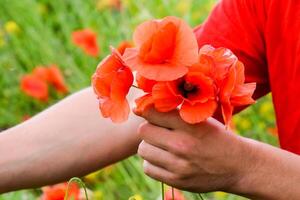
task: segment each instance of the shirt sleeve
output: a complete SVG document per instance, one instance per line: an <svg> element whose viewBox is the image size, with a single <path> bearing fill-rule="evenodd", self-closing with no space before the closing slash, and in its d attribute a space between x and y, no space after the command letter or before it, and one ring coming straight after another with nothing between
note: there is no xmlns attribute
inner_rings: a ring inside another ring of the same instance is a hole
<svg viewBox="0 0 300 200"><path fill-rule="evenodd" d="M267 63L266 58L266 53L264 37L264 32L265 10L264 5L261 0L221 0L215 7L210 15L204 23L194 29L197 39L199 47L209 44L215 47L225 47L230 49L245 65L245 72L246 82L255 82L258 84L253 97L256 99L270 92Z"/></svg>

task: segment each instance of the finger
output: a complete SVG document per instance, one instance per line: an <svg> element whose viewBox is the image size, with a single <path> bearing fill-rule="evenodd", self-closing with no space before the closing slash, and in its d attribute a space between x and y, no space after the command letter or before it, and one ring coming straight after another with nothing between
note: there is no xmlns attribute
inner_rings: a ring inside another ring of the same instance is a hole
<svg viewBox="0 0 300 200"><path fill-rule="evenodd" d="M140 138L150 144L152 144L152 145L165 150L168 151L171 149L172 149L172 143L176 142L177 138L179 137L177 132L174 132L165 128L160 127L149 123L148 122L144 122L139 126L138 133Z"/></svg>
<svg viewBox="0 0 300 200"><path fill-rule="evenodd" d="M138 154L144 159L157 166L165 169L169 171L174 172L176 171L177 165L181 159L173 154L169 152L157 147L150 144L144 141L142 141L139 146L138 150Z"/></svg>
<svg viewBox="0 0 300 200"><path fill-rule="evenodd" d="M160 181L164 183L171 184L169 183L175 184L176 179L176 175L173 173L163 168L157 166L145 160L143 164L144 172L145 174L154 179L158 181Z"/></svg>
<svg viewBox="0 0 300 200"><path fill-rule="evenodd" d="M156 109L152 107L141 113L134 110L135 114L136 114L139 116L144 118L151 123L156 125L159 126L170 129L184 129L187 125L180 117L177 110L172 111L168 112L159 112L155 110Z"/></svg>

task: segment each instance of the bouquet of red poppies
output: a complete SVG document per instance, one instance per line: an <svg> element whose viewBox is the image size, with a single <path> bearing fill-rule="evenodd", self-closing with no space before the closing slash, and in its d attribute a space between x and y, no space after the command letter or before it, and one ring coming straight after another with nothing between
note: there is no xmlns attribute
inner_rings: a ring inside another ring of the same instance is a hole
<svg viewBox="0 0 300 200"><path fill-rule="evenodd" d="M209 45L198 47L197 41L192 29L188 24L181 19L172 16L157 20L151 20L144 22L138 26L134 32L133 39L135 47L127 48L123 54L112 48L110 55L100 62L92 78L92 85L99 100L99 107L103 117L110 118L115 123L126 121L130 111L130 107L126 97L135 80L137 84L136 88L143 90L145 94L135 100L137 112L142 112L148 108L153 107L160 112L168 112L177 109L182 119L187 123L194 124L201 122L214 115L217 110L221 111L225 125L228 125L231 119L234 107L248 105L254 103L252 95L256 87L256 83L245 83L244 66L230 50L225 48L215 48Z"/></svg>

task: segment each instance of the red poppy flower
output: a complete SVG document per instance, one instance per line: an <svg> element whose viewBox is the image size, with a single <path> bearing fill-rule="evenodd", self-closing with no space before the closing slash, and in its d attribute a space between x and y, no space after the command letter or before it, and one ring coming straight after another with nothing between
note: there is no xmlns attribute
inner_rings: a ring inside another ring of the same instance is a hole
<svg viewBox="0 0 300 200"><path fill-rule="evenodd" d="M32 74L39 78L40 79L47 82L49 81L49 75L48 71L49 71L47 67L41 66L37 66L37 68L36 66L32 72Z"/></svg>
<svg viewBox="0 0 300 200"><path fill-rule="evenodd" d="M207 71L203 71L200 64L189 67L189 72L182 78L178 79L174 81L164 82L159 82L153 86L152 93L155 107L158 111L163 112L167 112L175 109L180 105L179 112L182 119L188 123L193 124L198 123L212 116L217 107L215 96L216 94L216 90L213 79L208 75L212 66L206 65L202 67L208 68Z"/></svg>
<svg viewBox="0 0 300 200"><path fill-rule="evenodd" d="M240 106L247 105L255 103L255 102L252 98L252 96L256 87L256 83L248 83L244 84L244 67L242 63L238 61L236 63L231 66L225 79L223 80L219 95L222 112L223 118L226 125L230 123L232 116L233 110L235 106Z"/></svg>
<svg viewBox="0 0 300 200"><path fill-rule="evenodd" d="M120 43L117 49L121 55L123 55L126 49L129 48L133 47L133 46L132 42L128 41L124 41Z"/></svg>
<svg viewBox="0 0 300 200"><path fill-rule="evenodd" d="M98 0L97 5L96 4L97 9L101 11L108 8L109 9L115 9L120 11L122 6L122 4L121 0Z"/></svg>
<svg viewBox="0 0 300 200"><path fill-rule="evenodd" d="M60 69L58 66L54 65L52 65L48 67L48 79L49 83L53 85L56 89L58 91L62 93L67 93L68 91L68 89L65 82L64 78Z"/></svg>
<svg viewBox="0 0 300 200"><path fill-rule="evenodd" d="M194 34L191 28L181 19L174 17L167 17L161 20L151 20L143 23L137 27L134 33L134 37L135 48L129 48L125 50L124 57L125 61L132 69L136 70L142 76L151 80L166 81L174 80L185 75L188 71L187 67L193 64L197 61L198 51L198 45Z"/></svg>
<svg viewBox="0 0 300 200"><path fill-rule="evenodd" d="M242 106L252 104L255 102L252 98L253 93L256 87L256 83L244 83L245 81L244 66L230 50L225 48L215 48L208 45L204 45L200 50L200 56L203 55L210 57L214 64L213 73L213 77L217 86L219 89L219 100L224 121L226 125L230 124L234 107L237 106Z"/></svg>
<svg viewBox="0 0 300 200"><path fill-rule="evenodd" d="M28 74L30 75L24 75L21 79L21 90L26 94L38 100L45 101L49 100L48 99L48 87L46 82L34 75Z"/></svg>
<svg viewBox="0 0 300 200"><path fill-rule="evenodd" d="M68 89L65 83L65 81L61 71L59 67L53 64L48 67L41 66L37 66L33 71L32 74L38 78L54 86L57 91L63 93L67 93L68 91Z"/></svg>
<svg viewBox="0 0 300 200"><path fill-rule="evenodd" d="M165 196L165 200L185 200L185 198L181 192L179 190L175 189L174 190L174 197L173 199L172 189L170 188L166 191Z"/></svg>
<svg viewBox="0 0 300 200"><path fill-rule="evenodd" d="M96 33L89 29L85 29L81 30L75 31L72 33L72 37L73 43L84 50L86 54L91 55L89 56L97 57L99 53L99 48L97 44L97 38Z"/></svg>
<svg viewBox="0 0 300 200"><path fill-rule="evenodd" d="M100 108L102 115L106 118L110 117L113 122L122 122L127 120L130 110L128 102L126 97L133 82L133 75L131 71L128 66L124 62L120 54L116 50L112 50L112 54L106 58L99 64L95 73L92 78L92 84L95 92L98 97L100 104Z"/></svg>
<svg viewBox="0 0 300 200"><path fill-rule="evenodd" d="M42 188L43 194L41 199L44 200L64 200L68 184L66 183L60 183L62 184L58 184L51 186L47 186ZM79 200L80 190L76 183L71 183L68 192L68 199L71 200Z"/></svg>
<svg viewBox="0 0 300 200"><path fill-rule="evenodd" d="M223 47L217 48L215 48L210 45L205 45L199 49L199 56L204 55L211 57L211 59L213 59L214 64L213 73L214 79L217 81L222 81L225 77L231 65L232 65L239 59L228 49Z"/></svg>

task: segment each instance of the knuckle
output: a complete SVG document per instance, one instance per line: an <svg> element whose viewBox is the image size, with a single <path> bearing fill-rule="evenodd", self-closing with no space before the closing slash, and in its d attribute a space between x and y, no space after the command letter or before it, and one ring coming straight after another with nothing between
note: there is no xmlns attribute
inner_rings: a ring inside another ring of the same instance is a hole
<svg viewBox="0 0 300 200"><path fill-rule="evenodd" d="M151 172L149 163L146 161L144 161L143 164L143 169L145 174L149 176L150 176L151 173L149 172Z"/></svg>
<svg viewBox="0 0 300 200"><path fill-rule="evenodd" d="M148 129L149 131L150 125L148 122L144 122L140 124L137 131L139 135L143 135L143 134L147 133Z"/></svg>
<svg viewBox="0 0 300 200"><path fill-rule="evenodd" d="M193 150L195 146L195 142L193 140L182 138L183 139L173 141L172 143L170 140L169 144L174 153L178 155L185 156L191 153Z"/></svg>
<svg viewBox="0 0 300 200"><path fill-rule="evenodd" d="M190 177L192 169L192 168L189 162L187 161L183 161L185 162L182 162L180 167L179 170L178 174L179 174L181 179L183 179L189 177Z"/></svg>
<svg viewBox="0 0 300 200"><path fill-rule="evenodd" d="M139 145L138 150L137 154L138 152L138 156L139 154L142 158L145 154L145 148L144 141L142 141Z"/></svg>

